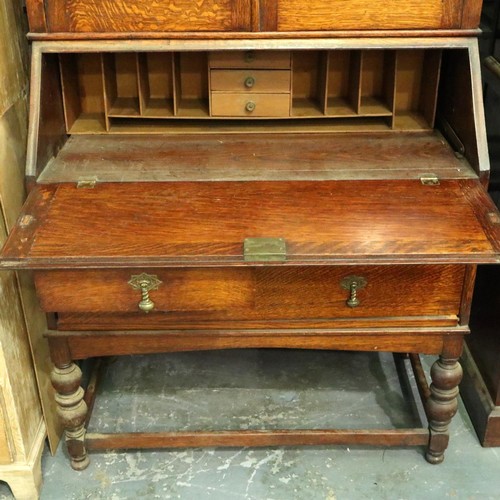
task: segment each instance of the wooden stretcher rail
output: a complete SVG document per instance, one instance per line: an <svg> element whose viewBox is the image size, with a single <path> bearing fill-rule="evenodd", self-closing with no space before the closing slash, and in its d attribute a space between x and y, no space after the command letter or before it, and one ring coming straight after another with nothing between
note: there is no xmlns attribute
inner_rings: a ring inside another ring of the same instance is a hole
<svg viewBox="0 0 500 500"><path fill-rule="evenodd" d="M254 447L277 446L340 445L393 446L425 446L429 439L429 433L427 429L410 429L382 430L375 429L363 430L274 430L242 431L200 432L122 433L111 434L93 433L87 433L85 440L86 447L90 450L123 449L131 448L142 449L169 448L202 447L217 447L250 446Z"/></svg>

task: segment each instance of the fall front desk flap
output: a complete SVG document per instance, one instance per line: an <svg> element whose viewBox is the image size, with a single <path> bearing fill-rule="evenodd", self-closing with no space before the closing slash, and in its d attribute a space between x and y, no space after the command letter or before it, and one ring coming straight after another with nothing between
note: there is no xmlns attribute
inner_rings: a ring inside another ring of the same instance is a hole
<svg viewBox="0 0 500 500"><path fill-rule="evenodd" d="M21 214L2 251L0 265L5 268L36 269L162 266L240 265L263 263L282 265L304 263L326 264L349 263L477 263L498 261L500 254L500 214L477 179L446 179L436 184L410 180L205 182L166 182L98 183L89 188L77 187L76 183L36 185L30 193Z"/></svg>

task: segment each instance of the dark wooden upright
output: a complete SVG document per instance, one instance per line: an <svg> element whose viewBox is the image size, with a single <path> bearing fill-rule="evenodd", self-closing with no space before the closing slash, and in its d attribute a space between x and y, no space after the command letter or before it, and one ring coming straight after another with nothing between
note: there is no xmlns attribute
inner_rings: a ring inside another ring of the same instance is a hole
<svg viewBox="0 0 500 500"><path fill-rule="evenodd" d="M41 306L49 314L51 329L47 333L54 366L52 378L73 468L82 469L88 465L87 449L118 447L253 446L357 443L367 445L425 445L428 462L441 463L448 443L448 426L455 412L462 371L459 361L468 322L476 265L500 259L500 215L485 192L489 169L484 128L476 35L481 3L475 0L390 0L380 3L363 0L176 0L27 0L33 44L30 130L26 173L30 194L0 257L2 268L33 271ZM87 434L88 410L77 360L98 356L249 347L409 352L428 421L424 429L351 429ZM428 386L419 359L420 353L437 355Z"/></svg>
<svg viewBox="0 0 500 500"><path fill-rule="evenodd" d="M481 442L483 446L500 446L500 296L499 288L500 278L500 266L481 266L478 272L478 276L471 316L471 329L473 333L468 340L463 356L464 372L464 379L461 385L461 390L465 405Z"/></svg>

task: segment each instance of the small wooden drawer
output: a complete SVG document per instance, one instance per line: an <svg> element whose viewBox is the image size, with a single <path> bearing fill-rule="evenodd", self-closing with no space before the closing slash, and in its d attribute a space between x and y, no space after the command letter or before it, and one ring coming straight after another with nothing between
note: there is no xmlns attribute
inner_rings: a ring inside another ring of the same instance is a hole
<svg viewBox="0 0 500 500"><path fill-rule="evenodd" d="M211 92L211 112L212 116L240 117L286 117L290 115L290 93L277 94L265 93L241 93L219 92Z"/></svg>
<svg viewBox="0 0 500 500"><path fill-rule="evenodd" d="M287 327L370 326L382 321L407 326L418 320L422 323L456 325L461 299L465 266L457 265L417 265L413 266L288 266L166 269L147 269L143 271L161 281L148 295L155 305L148 314L140 311L139 304L143 298L140 290L133 288L129 283L132 276L140 275L143 270L127 269L35 272L35 279L42 306L45 311L58 313L65 323L65 328L72 329L92 325L89 329L136 329L201 328L206 329L235 327L262 328ZM349 284L352 279L358 279L354 302Z"/></svg>
<svg viewBox="0 0 500 500"><path fill-rule="evenodd" d="M286 93L290 92L291 78L291 72L286 70L237 70L229 70L212 70L210 74L210 87L212 91L228 91L265 92Z"/></svg>
<svg viewBox="0 0 500 500"><path fill-rule="evenodd" d="M284 69L291 68L291 55L290 51L257 51L252 50L246 51L211 52L209 55L209 68L241 68Z"/></svg>

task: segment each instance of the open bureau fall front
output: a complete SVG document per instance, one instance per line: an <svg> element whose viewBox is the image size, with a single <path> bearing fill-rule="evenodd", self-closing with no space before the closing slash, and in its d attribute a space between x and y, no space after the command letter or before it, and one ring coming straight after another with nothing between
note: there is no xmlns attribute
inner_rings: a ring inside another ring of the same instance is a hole
<svg viewBox="0 0 500 500"><path fill-rule="evenodd" d="M469 332L468 320L477 263L497 262L500 255L500 216L485 192L489 167L486 149L477 45L474 38L479 2L461 1L388 2L388 8L368 2L339 2L339 10L320 0L305 10L300 1L175 2L158 0L146 9L144 1L120 2L111 16L108 2L52 0L44 3L28 2L33 43L30 131L26 176L30 194L1 255L1 267L33 271L40 304L49 317L48 337L54 368L52 377L73 468L82 469L88 465L87 449L111 448L307 444L427 445L426 460L439 464L448 443L448 424L456 411L463 336ZM86 407L77 360L98 356L251 347L409 352L429 424L429 429L307 429L120 434L85 434ZM418 357L420 353L440 355L430 371L432 383L428 386Z"/></svg>

